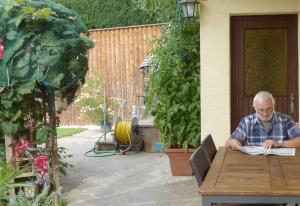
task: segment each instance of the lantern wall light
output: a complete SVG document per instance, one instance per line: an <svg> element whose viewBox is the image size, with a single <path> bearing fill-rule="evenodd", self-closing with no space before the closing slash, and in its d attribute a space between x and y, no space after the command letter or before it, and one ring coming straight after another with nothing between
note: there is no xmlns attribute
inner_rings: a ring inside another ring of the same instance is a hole
<svg viewBox="0 0 300 206"><path fill-rule="evenodd" d="M179 2L181 6L183 13L184 17L188 18L192 18L197 16L197 13L199 1L197 0L180 0Z"/></svg>

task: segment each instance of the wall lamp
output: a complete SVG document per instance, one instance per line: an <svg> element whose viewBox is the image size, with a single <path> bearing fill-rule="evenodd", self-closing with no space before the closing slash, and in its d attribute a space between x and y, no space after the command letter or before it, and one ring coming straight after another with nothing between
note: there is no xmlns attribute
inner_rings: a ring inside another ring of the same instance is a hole
<svg viewBox="0 0 300 206"><path fill-rule="evenodd" d="M197 0L180 0L179 2L183 11L183 13L184 17L188 18L192 18L197 16L197 13L199 1Z"/></svg>

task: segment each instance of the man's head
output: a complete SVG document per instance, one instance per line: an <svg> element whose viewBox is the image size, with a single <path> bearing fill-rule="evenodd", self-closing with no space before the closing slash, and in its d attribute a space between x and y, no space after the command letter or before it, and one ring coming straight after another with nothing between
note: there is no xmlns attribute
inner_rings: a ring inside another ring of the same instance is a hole
<svg viewBox="0 0 300 206"><path fill-rule="evenodd" d="M264 91L259 91L255 96L253 102L253 106L258 116L261 121L268 121L272 119L274 111L275 105L275 101L272 95L268 92Z"/></svg>

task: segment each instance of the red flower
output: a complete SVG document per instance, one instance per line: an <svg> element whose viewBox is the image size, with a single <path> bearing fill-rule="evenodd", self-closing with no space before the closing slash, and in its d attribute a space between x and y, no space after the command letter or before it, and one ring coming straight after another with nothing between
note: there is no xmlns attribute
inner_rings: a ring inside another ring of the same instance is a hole
<svg viewBox="0 0 300 206"><path fill-rule="evenodd" d="M35 158L35 167L36 169L41 171L42 174L47 174L48 172L48 168L47 168L49 161L48 157L43 155L41 155Z"/></svg>

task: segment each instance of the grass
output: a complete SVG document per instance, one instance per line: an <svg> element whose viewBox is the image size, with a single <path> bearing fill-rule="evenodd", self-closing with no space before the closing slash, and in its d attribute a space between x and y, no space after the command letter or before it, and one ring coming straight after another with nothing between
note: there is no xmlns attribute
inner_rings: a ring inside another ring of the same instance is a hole
<svg viewBox="0 0 300 206"><path fill-rule="evenodd" d="M88 129L85 128L57 128L57 137L60 138L68 136L72 136L73 135L84 131Z"/></svg>

